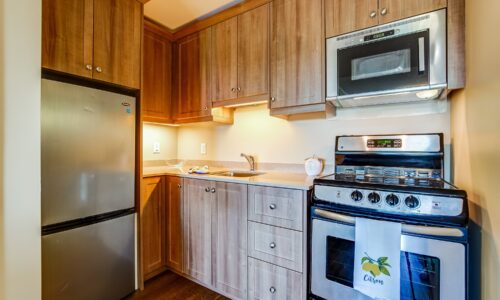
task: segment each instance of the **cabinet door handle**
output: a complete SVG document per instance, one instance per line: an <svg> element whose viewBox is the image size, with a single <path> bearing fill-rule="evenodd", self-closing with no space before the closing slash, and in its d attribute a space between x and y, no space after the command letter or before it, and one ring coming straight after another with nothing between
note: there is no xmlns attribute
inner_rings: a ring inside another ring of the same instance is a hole
<svg viewBox="0 0 500 300"><path fill-rule="evenodd" d="M387 8L383 8L380 13L383 17L384 16L386 15L388 11Z"/></svg>
<svg viewBox="0 0 500 300"><path fill-rule="evenodd" d="M84 66L86 67L85 68L88 70L92 70L93 69L92 65L88 64Z"/></svg>
<svg viewBox="0 0 500 300"><path fill-rule="evenodd" d="M177 186L180 190L182 188L181 184L178 184Z"/></svg>
<svg viewBox="0 0 500 300"><path fill-rule="evenodd" d="M231 90L232 92L236 92L236 88L232 88Z"/></svg>
<svg viewBox="0 0 500 300"><path fill-rule="evenodd" d="M274 287L270 287L269 291L270 291L271 294L275 294L276 292L276 288Z"/></svg>
<svg viewBox="0 0 500 300"><path fill-rule="evenodd" d="M239 87L237 88L238 92L241 92L241 88Z"/></svg>
<svg viewBox="0 0 500 300"><path fill-rule="evenodd" d="M210 192L210 187L206 187L205 190L205 192Z"/></svg>
<svg viewBox="0 0 500 300"><path fill-rule="evenodd" d="M276 243L275 242L271 242L269 245L270 248L273 249L276 247Z"/></svg>
<svg viewBox="0 0 500 300"><path fill-rule="evenodd" d="M272 210L276 209L277 205L276 207L276 204L273 204L269 205L269 208Z"/></svg>
<svg viewBox="0 0 500 300"><path fill-rule="evenodd" d="M98 73L102 73L102 68L100 67L96 67L96 70Z"/></svg>
<svg viewBox="0 0 500 300"><path fill-rule="evenodd" d="M209 109L208 108L206 105L204 108L205 111Z"/></svg>
<svg viewBox="0 0 500 300"><path fill-rule="evenodd" d="M275 102L276 100L275 96L274 98L273 96L271 99L272 102Z"/></svg>
<svg viewBox="0 0 500 300"><path fill-rule="evenodd" d="M376 11L372 11L369 16L371 17L369 18L373 18L372 19L376 17L377 16L377 12Z"/></svg>
<svg viewBox="0 0 500 300"><path fill-rule="evenodd" d="M211 193L215 193L216 191L215 187L214 189L213 187L211 190Z"/></svg>

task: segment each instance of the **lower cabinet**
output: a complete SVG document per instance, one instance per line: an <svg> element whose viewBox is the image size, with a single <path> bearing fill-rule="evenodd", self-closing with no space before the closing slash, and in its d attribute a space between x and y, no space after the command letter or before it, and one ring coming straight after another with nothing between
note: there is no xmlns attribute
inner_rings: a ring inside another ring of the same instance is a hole
<svg viewBox="0 0 500 300"><path fill-rule="evenodd" d="M297 299L302 299L303 278L302 274L294 271L255 259L249 257L248 262L248 299Z"/></svg>
<svg viewBox="0 0 500 300"><path fill-rule="evenodd" d="M182 188L182 178L178 177L170 176L165 179L166 201L166 242L167 246L166 251L166 265L172 270L179 272L183 272L183 219Z"/></svg>
<svg viewBox="0 0 500 300"><path fill-rule="evenodd" d="M140 228L141 238L142 270L144 279L146 280L160 273L166 269L165 220L165 210L166 204L164 177L151 177L143 179L143 194L140 205L140 216L141 224Z"/></svg>

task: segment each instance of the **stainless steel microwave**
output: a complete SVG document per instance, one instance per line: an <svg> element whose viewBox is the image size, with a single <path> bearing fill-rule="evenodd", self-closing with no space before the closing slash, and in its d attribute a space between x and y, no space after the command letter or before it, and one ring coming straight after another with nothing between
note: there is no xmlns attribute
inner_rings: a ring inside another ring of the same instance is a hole
<svg viewBox="0 0 500 300"><path fill-rule="evenodd" d="M447 87L446 8L437 11L359 31L327 39L327 100L332 101L337 107L350 107L437 99L445 96Z"/></svg>

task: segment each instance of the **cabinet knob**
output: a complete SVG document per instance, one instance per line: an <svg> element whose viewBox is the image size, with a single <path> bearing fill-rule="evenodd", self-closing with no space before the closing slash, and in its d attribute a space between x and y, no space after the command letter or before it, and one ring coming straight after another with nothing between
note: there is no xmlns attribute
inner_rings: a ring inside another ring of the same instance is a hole
<svg viewBox="0 0 500 300"><path fill-rule="evenodd" d="M269 205L269 208L272 210L276 209L276 204L273 204Z"/></svg>
<svg viewBox="0 0 500 300"><path fill-rule="evenodd" d="M276 247L276 243L275 242L271 242L269 245L270 248L273 249Z"/></svg>
<svg viewBox="0 0 500 300"><path fill-rule="evenodd" d="M180 190L182 188L181 184L178 184L177 186Z"/></svg>
<svg viewBox="0 0 500 300"><path fill-rule="evenodd" d="M275 96L274 98L273 96L271 99L272 102L275 102L276 100Z"/></svg>
<svg viewBox="0 0 500 300"><path fill-rule="evenodd" d="M85 68L88 70L92 70L93 69L92 65L88 64L84 66L86 67Z"/></svg>
<svg viewBox="0 0 500 300"><path fill-rule="evenodd" d="M215 193L216 191L215 187L214 189L213 187L211 190L211 193Z"/></svg>
<svg viewBox="0 0 500 300"><path fill-rule="evenodd" d="M208 108L206 105L204 108L205 111L209 109Z"/></svg>
<svg viewBox="0 0 500 300"><path fill-rule="evenodd" d="M98 73L102 73L102 68L100 67L96 67L96 70Z"/></svg>
<svg viewBox="0 0 500 300"><path fill-rule="evenodd" d="M383 17L384 16L386 15L388 11L387 8L383 8L380 13Z"/></svg>
<svg viewBox="0 0 500 300"><path fill-rule="evenodd" d="M239 93L241 90L241 88L239 87L237 89Z"/></svg>
<svg viewBox="0 0 500 300"><path fill-rule="evenodd" d="M274 287L270 287L269 291L271 292L269 293L275 294L276 292L276 288Z"/></svg>
<svg viewBox="0 0 500 300"><path fill-rule="evenodd" d="M231 90L232 92L236 92L236 88L232 88Z"/></svg>
<svg viewBox="0 0 500 300"><path fill-rule="evenodd" d="M206 187L205 190L205 192L210 192L210 187Z"/></svg>
<svg viewBox="0 0 500 300"><path fill-rule="evenodd" d="M376 17L377 16L377 12L376 11L372 11L370 14L370 18L372 18L372 19Z"/></svg>

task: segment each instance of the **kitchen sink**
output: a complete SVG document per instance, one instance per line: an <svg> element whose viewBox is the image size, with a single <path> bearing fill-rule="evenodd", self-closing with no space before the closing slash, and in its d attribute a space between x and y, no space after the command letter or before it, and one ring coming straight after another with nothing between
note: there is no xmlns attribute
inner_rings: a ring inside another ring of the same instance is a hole
<svg viewBox="0 0 500 300"><path fill-rule="evenodd" d="M218 173L213 174L213 175L231 177L252 177L265 174L266 173L261 172L251 171L244 171L233 170L229 171L226 171Z"/></svg>

